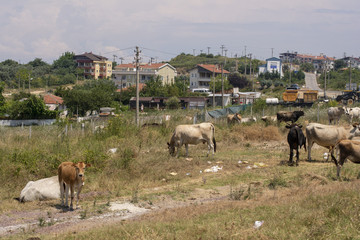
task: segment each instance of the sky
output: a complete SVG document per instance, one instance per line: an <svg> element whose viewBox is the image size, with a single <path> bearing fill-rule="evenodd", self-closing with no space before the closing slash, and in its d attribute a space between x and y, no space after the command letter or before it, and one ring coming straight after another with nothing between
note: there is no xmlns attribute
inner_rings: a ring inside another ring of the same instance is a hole
<svg viewBox="0 0 360 240"><path fill-rule="evenodd" d="M112 0L1 0L0 21L2 32L0 36L0 61L11 59L23 64L38 58L51 64L65 52L81 53L92 52L116 61L126 63L133 62L135 46L141 49L140 57L142 62L148 62L153 57L156 62L167 61L182 53L197 55L201 53L222 54L231 57L249 54L258 59L263 60L272 57L277 57L284 52L297 52L301 54L319 55L322 53L330 57L341 58L345 56L360 57L360 0L220 0L134 0L130 1Z"/></svg>

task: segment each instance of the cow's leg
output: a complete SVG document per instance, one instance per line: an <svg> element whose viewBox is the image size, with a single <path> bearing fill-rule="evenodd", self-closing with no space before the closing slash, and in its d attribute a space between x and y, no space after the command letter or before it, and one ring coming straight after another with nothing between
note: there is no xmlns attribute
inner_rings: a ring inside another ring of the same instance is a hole
<svg viewBox="0 0 360 240"><path fill-rule="evenodd" d="M188 144L185 144L186 153L186 157L188 157Z"/></svg>
<svg viewBox="0 0 360 240"><path fill-rule="evenodd" d="M68 203L69 189L69 184L65 184L65 207L68 207Z"/></svg>
<svg viewBox="0 0 360 240"><path fill-rule="evenodd" d="M289 160L289 165L292 166L293 164L293 151L292 147L290 147Z"/></svg>
<svg viewBox="0 0 360 240"><path fill-rule="evenodd" d="M74 194L74 185L71 184L70 187L71 196L70 209L73 210L73 206Z"/></svg>
<svg viewBox="0 0 360 240"><path fill-rule="evenodd" d="M308 152L308 161L309 161L313 160L311 158L311 150L314 142L309 138L311 137L308 137L307 140L307 144L308 144L307 148Z"/></svg>
<svg viewBox="0 0 360 240"><path fill-rule="evenodd" d="M299 148L297 145L296 152L296 166L298 166L299 158Z"/></svg>
<svg viewBox="0 0 360 240"><path fill-rule="evenodd" d="M79 199L80 193L82 189L82 186L84 185L80 185L77 190L77 198L76 205L76 209L78 209Z"/></svg>
<svg viewBox="0 0 360 240"><path fill-rule="evenodd" d="M60 191L61 205L62 206L64 206L64 183L62 180L60 183L59 181Z"/></svg>

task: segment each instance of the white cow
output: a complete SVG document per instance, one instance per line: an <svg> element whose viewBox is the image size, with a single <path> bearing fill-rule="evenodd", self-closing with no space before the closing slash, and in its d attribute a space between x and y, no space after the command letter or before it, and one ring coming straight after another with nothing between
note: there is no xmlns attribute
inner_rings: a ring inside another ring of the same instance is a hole
<svg viewBox="0 0 360 240"><path fill-rule="evenodd" d="M256 122L257 121L256 117L244 117L246 118L241 118L241 123L245 123Z"/></svg>
<svg viewBox="0 0 360 240"><path fill-rule="evenodd" d="M212 153L216 152L215 130L215 126L211 123L200 123L202 124L186 125L178 125L175 129L170 141L171 142L167 142L170 155L175 156L175 148L177 148L176 155L178 158L179 154L179 150L183 144L185 144L186 152L186 156L188 156L188 144L192 144L195 145L199 143L208 143L208 154L210 153L210 149L212 149Z"/></svg>
<svg viewBox="0 0 360 240"><path fill-rule="evenodd" d="M327 125L316 123L310 123L306 128L306 133L308 152L308 161L311 161L311 149L314 143L329 149L330 150L335 146L337 142L343 139L352 139L353 137L360 136L360 130L358 124L354 124L351 129L346 129L343 127Z"/></svg>
<svg viewBox="0 0 360 240"><path fill-rule="evenodd" d="M60 198L60 192L58 179L57 175L52 177L46 178L35 181L31 181L27 183L23 190L21 191L19 200L22 202L26 202L38 200L41 200L56 199Z"/></svg>
<svg viewBox="0 0 360 240"><path fill-rule="evenodd" d="M360 107L356 107L354 108L348 108L346 112L347 117L348 116L350 124L351 124L354 118L358 120L360 119Z"/></svg>
<svg viewBox="0 0 360 240"><path fill-rule="evenodd" d="M334 121L334 125L339 123L339 121L342 115L346 112L346 108L344 107L330 107L327 111L329 122L330 126Z"/></svg>

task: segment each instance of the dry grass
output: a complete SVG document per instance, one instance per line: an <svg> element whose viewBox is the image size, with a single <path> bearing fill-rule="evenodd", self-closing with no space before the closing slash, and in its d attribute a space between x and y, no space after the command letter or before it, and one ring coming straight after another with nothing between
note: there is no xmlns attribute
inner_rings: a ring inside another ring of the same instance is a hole
<svg viewBox="0 0 360 240"><path fill-rule="evenodd" d="M104 201L120 199L132 200L136 197L140 204L151 204L170 209L152 213L134 220L102 227L94 226L90 232L65 233L56 237L62 239L199 239L334 239L337 234L343 238L357 236L358 215L359 207L355 204L360 198L356 189L360 186L357 180L359 167L351 163L346 163L342 172L345 182L335 181L336 171L333 163L315 162L305 162L306 152L300 151L300 167L289 167L283 164L288 159L287 132L283 126L267 126L263 123L229 126L225 123L216 123L216 138L219 150L214 157L206 157L207 147L201 144L189 148L191 160L186 160L184 147L179 158L170 157L166 145L175 126L184 121L181 113L175 113L171 121L165 125L147 127L138 129L129 124L133 116L125 116L112 120L103 133L94 134L90 131L84 132L75 126L66 136L60 135L64 128L34 128L32 139L28 139L28 129L0 129L0 179L4 184L0 188L1 202L0 213L9 213L14 210L21 211L35 209L40 206L36 203L20 205L12 199L18 196L27 181L55 175L57 166L62 161L69 160L90 162L94 167L87 169L87 182L83 191L85 197L82 204L90 204L94 201ZM223 170L215 174L199 173L205 169L221 163ZM322 160L322 154L327 150L315 146L312 153L315 159ZM265 224L261 229L255 231L252 227L255 220L264 220ZM265 167L250 170L245 167L264 162ZM348 233L340 228L340 224L349 224L349 219L353 220L353 224L347 225ZM231 190L237 194L236 201L228 200ZM114 154L108 154L108 149L117 147L118 151ZM53 235L43 235L40 239L56 238ZM220 196L226 197L219 201L208 200ZM171 176L169 172L176 172L177 176ZM239 164L239 160L249 162ZM334 220L336 213L340 219Z"/></svg>

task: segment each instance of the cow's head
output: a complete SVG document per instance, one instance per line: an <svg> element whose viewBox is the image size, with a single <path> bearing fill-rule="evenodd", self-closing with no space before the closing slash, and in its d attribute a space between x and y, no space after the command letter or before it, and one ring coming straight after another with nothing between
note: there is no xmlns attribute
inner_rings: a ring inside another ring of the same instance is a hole
<svg viewBox="0 0 360 240"><path fill-rule="evenodd" d="M172 157L173 156L175 155L175 147L173 143L171 143L167 142L169 153Z"/></svg>
<svg viewBox="0 0 360 240"><path fill-rule="evenodd" d="M289 129L296 127L301 128L302 128L302 125L301 124L293 123L291 124L287 124L285 127Z"/></svg>
<svg viewBox="0 0 360 240"><path fill-rule="evenodd" d="M294 113L298 116L304 116L304 112L302 111L294 111Z"/></svg>
<svg viewBox="0 0 360 240"><path fill-rule="evenodd" d="M92 164L87 164L83 162L79 162L77 163L73 163L73 165L72 165L76 170L77 177L82 178L80 179L84 180L84 176L86 167L90 167L91 165Z"/></svg>

